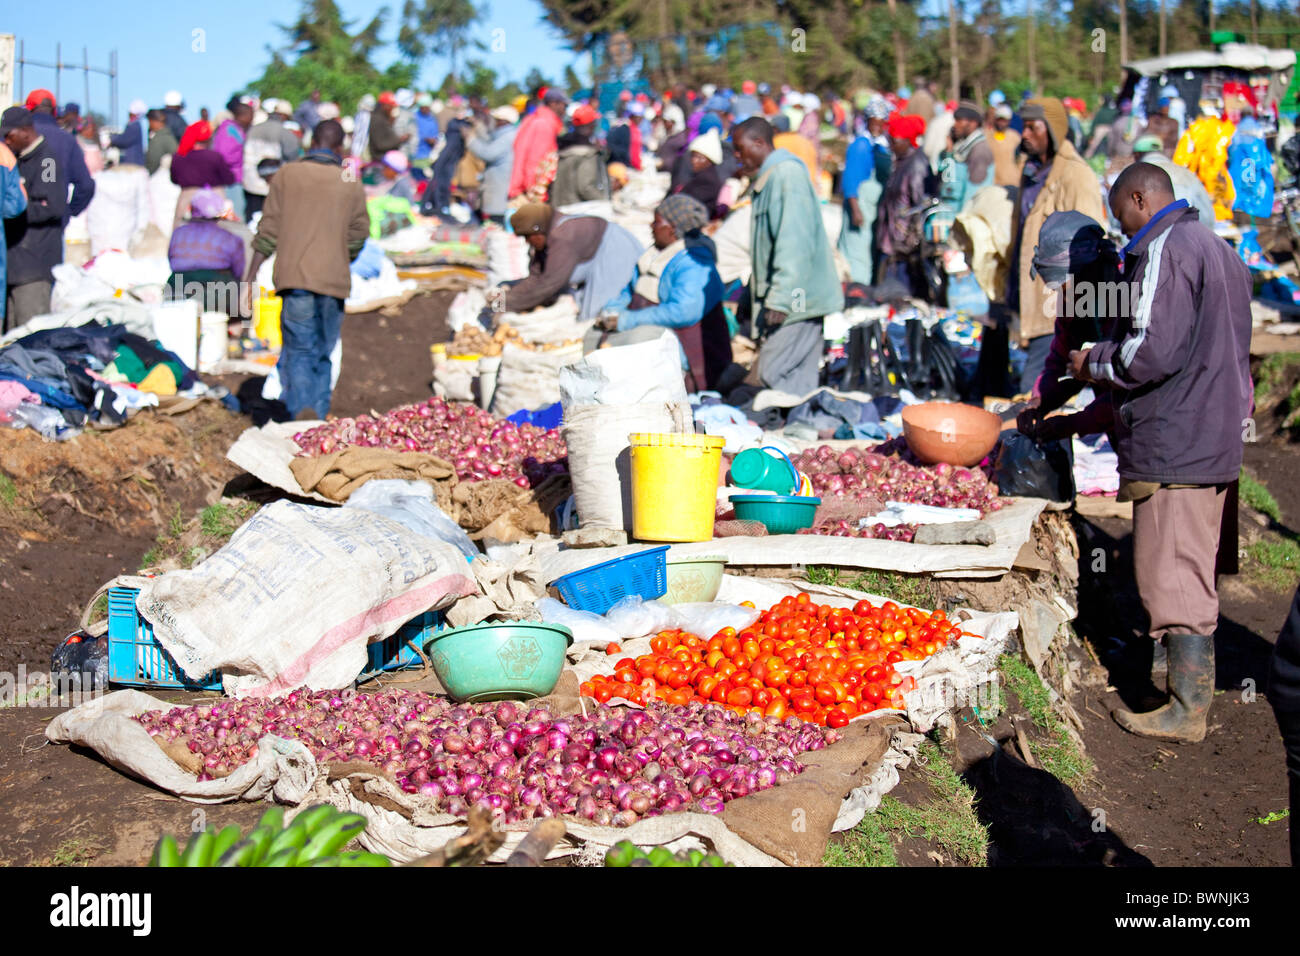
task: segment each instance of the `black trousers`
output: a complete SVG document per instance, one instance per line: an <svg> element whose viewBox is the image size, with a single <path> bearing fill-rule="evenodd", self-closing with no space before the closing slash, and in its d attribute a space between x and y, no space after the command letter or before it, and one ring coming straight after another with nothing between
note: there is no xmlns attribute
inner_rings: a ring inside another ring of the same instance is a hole
<svg viewBox="0 0 1300 956"><path fill-rule="evenodd" d="M1288 820L1290 835L1290 853L1292 866L1300 866L1300 782L1300 711L1274 711L1284 743L1289 786L1290 816Z"/></svg>

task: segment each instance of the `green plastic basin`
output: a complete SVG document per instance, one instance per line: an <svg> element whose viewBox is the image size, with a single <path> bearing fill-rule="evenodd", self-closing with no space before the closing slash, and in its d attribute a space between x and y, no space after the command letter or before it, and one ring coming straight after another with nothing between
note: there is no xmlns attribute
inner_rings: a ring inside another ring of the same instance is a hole
<svg viewBox="0 0 1300 956"><path fill-rule="evenodd" d="M764 524L770 534L790 534L813 525L817 508L821 502L820 497L764 495L732 495L729 499L734 506L736 518L740 520L756 520Z"/></svg>
<svg viewBox="0 0 1300 956"><path fill-rule="evenodd" d="M481 624L447 630L430 635L424 646L438 678L450 697L459 702L472 702L541 697L553 691L564 665L566 648L573 643L572 631L560 625L526 622L509 622L498 624Z"/></svg>
<svg viewBox="0 0 1300 956"><path fill-rule="evenodd" d="M666 567L667 579L667 591L660 601L666 604L709 602L715 600L722 581L727 561L725 557L702 556L669 560Z"/></svg>

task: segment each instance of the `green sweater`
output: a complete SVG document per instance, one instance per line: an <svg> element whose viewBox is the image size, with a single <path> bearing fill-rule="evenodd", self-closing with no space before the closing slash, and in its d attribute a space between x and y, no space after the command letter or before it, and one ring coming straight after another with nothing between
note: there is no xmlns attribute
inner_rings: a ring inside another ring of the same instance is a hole
<svg viewBox="0 0 1300 956"><path fill-rule="evenodd" d="M787 314L786 323L821 317L842 310L845 301L835 265L831 244L823 224L819 200L813 190L807 169L793 153L777 148L763 162L755 179L751 231L751 253L753 268L751 291L755 313L764 308Z"/></svg>

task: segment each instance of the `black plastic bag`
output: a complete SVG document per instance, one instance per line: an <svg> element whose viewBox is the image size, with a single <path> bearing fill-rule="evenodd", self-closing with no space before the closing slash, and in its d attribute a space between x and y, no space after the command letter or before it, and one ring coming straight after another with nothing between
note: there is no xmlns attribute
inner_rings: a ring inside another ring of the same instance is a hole
<svg viewBox="0 0 1300 956"><path fill-rule="evenodd" d="M1071 502L1075 496L1071 439L1040 443L1018 432L1008 431L1003 434L994 465L994 477L1001 495L1009 496L1041 498L1057 502Z"/></svg>
<svg viewBox="0 0 1300 956"><path fill-rule="evenodd" d="M67 636L61 644L53 651L51 659L51 674L56 684L69 684L76 686L77 680L82 690L95 687L108 688L108 638L106 634L96 637L83 630L79 630Z"/></svg>

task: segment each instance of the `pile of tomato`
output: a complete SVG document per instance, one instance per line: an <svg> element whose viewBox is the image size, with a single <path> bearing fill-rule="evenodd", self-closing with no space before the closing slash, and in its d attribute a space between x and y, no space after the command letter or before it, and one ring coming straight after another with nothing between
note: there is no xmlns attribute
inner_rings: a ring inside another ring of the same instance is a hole
<svg viewBox="0 0 1300 956"><path fill-rule="evenodd" d="M855 717L880 708L903 708L903 694L915 689L915 679L897 674L894 665L901 661L921 660L962 637L977 637L961 630L940 610L928 612L887 601L878 607L863 599L850 610L812 603L807 593L783 598L744 631L726 627L708 640L680 630L662 631L651 640L651 654L618 660L612 675L597 675L581 685L580 693L603 703L616 696L643 705L654 698L681 706L692 701L712 701L742 713L753 712L779 719L792 715L823 726L842 727Z"/></svg>

